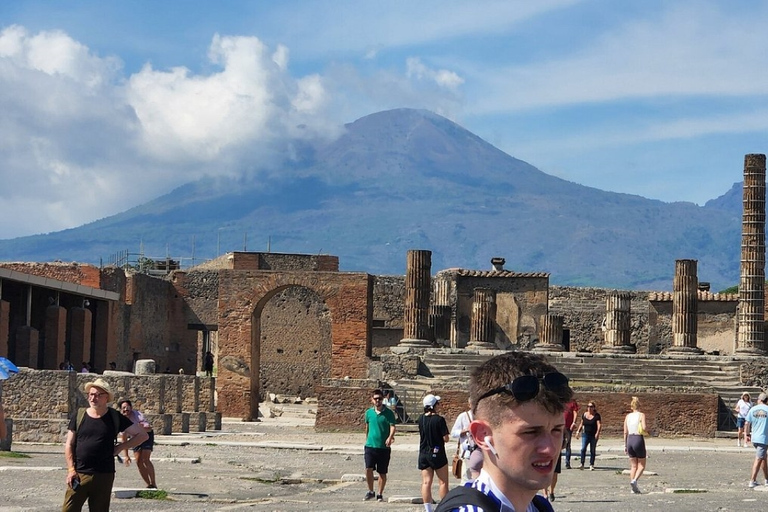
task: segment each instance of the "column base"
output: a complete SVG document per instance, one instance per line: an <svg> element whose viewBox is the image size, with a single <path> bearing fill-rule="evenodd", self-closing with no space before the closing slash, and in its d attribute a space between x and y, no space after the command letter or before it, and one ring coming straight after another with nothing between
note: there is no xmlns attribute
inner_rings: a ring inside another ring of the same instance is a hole
<svg viewBox="0 0 768 512"><path fill-rule="evenodd" d="M471 350L497 350L498 348L495 343L480 341L470 341L465 348Z"/></svg>
<svg viewBox="0 0 768 512"><path fill-rule="evenodd" d="M603 345L600 349L600 353L617 354L631 354L636 353L636 346L632 345L623 345L619 346L609 345Z"/></svg>
<svg viewBox="0 0 768 512"><path fill-rule="evenodd" d="M697 347L673 346L667 349L665 353L672 354L695 355L703 355L704 351Z"/></svg>
<svg viewBox="0 0 768 512"><path fill-rule="evenodd" d="M405 348L432 348L433 346L432 342L428 340L420 339L401 339L397 346Z"/></svg>
<svg viewBox="0 0 768 512"><path fill-rule="evenodd" d="M766 351L762 349L755 347L742 347L735 349L734 354L737 355L766 356Z"/></svg>
<svg viewBox="0 0 768 512"><path fill-rule="evenodd" d="M563 352L565 347L561 344L539 344L534 346L532 350L534 352Z"/></svg>

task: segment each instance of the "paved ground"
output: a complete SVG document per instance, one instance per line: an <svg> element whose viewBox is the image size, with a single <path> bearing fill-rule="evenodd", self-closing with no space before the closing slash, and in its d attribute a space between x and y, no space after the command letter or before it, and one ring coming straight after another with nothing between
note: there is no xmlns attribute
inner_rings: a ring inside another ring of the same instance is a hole
<svg viewBox="0 0 768 512"><path fill-rule="evenodd" d="M416 466L417 434L402 434L397 436L384 503L362 502L366 485L355 477L363 477L362 434L315 433L308 422L274 419L257 423L225 422L223 431L188 435L159 436L154 457L160 487L169 493L169 499L164 501L137 498L113 500L113 511L378 511L417 512L424 509L420 504L395 502L395 497L419 498L420 477ZM737 448L733 440L656 439L649 440L649 470L658 474L641 478L642 495L630 495L627 475L620 474L627 466L620 439L601 440L596 471L564 470L557 487L555 509L559 511L624 512L644 510L709 511L761 510L768 495L768 486L750 490L746 486L753 457L753 449ZM59 511L64 492L65 469L61 445L15 444L13 450L30 456L23 459L0 457L0 512ZM143 484L135 467L119 467L115 487L140 488ZM689 492L670 492L676 489Z"/></svg>

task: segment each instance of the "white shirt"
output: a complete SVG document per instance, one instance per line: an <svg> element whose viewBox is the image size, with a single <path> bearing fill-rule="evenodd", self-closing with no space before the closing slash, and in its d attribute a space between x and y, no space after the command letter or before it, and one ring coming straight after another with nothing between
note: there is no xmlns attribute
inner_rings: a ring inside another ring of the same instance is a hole
<svg viewBox="0 0 768 512"><path fill-rule="evenodd" d="M470 433L462 433L462 431L469 429L469 426L473 419L471 411L465 411L458 416L451 430L451 437L455 439L459 439L461 444L461 454L462 458L468 459L471 451L476 446Z"/></svg>

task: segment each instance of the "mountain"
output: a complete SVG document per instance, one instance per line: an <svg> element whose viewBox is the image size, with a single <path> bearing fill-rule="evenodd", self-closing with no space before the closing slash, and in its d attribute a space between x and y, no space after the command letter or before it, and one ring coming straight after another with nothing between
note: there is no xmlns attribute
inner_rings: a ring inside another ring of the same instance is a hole
<svg viewBox="0 0 768 512"><path fill-rule="evenodd" d="M452 267L487 269L493 256L506 257L506 268L520 272L549 271L552 284L659 290L671 289L676 259L698 259L699 278L719 289L738 283L741 211L740 193L734 206L736 189L702 207L684 202L666 203L633 195L607 192L556 178L508 155L449 120L424 110L398 109L369 115L347 125L344 135L322 147L297 147L292 161L267 178L218 179L208 178L184 185L163 196L119 214L76 228L54 233L0 241L0 260L29 261L63 260L98 263L117 251L144 248L145 255L209 259L223 252L243 249L278 252L327 253L339 255L342 270L365 271L374 274L404 274L407 249L431 249L433 272Z"/></svg>

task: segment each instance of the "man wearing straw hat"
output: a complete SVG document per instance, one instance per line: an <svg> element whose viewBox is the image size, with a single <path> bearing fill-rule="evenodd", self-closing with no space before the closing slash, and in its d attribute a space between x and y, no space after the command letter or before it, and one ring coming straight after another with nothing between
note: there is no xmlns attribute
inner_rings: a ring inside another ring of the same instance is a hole
<svg viewBox="0 0 768 512"><path fill-rule="evenodd" d="M66 480L67 486L62 512L80 511L87 499L90 512L108 512L115 473L115 457L119 452L139 445L147 439L148 435L139 424L134 424L127 418L108 406L113 400L114 396L109 384L100 377L92 382L85 383L84 389L90 406L82 412L74 414L70 420L65 445L65 456L68 468ZM118 432L124 432L129 440L115 445Z"/></svg>

